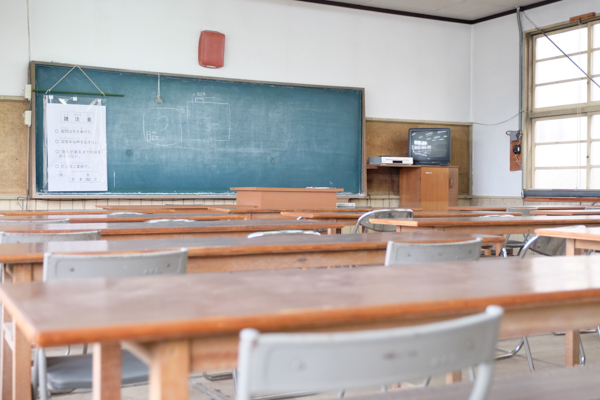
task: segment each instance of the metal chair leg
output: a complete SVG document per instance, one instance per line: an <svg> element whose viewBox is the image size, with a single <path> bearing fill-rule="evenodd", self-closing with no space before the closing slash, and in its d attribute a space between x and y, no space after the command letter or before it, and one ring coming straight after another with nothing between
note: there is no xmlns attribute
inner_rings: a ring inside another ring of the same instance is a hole
<svg viewBox="0 0 600 400"><path fill-rule="evenodd" d="M209 381L219 381L223 380L232 379L233 377L233 373L231 372L225 372L210 374L205 373L207 372L202 372L203 377Z"/></svg>
<svg viewBox="0 0 600 400"><path fill-rule="evenodd" d="M509 358L515 355L520 351L524 344L524 340L522 337L520 341L514 349L503 354L497 355L495 356L495 360L500 360L504 359ZM600 336L600 330L599 332L599 338Z"/></svg>
<svg viewBox="0 0 600 400"><path fill-rule="evenodd" d="M536 370L535 369L532 356L531 353L529 344L528 339L527 337L523 337L524 344L527 358L529 364L530 372L534 372Z"/></svg>

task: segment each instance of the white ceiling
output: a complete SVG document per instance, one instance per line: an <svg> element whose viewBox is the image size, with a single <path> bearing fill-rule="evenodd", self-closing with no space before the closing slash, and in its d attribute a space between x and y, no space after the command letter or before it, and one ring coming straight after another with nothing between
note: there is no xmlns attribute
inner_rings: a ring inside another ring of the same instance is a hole
<svg viewBox="0 0 600 400"><path fill-rule="evenodd" d="M345 3L351 5L370 7L403 12L421 14L436 17L441 17L469 21L473 21L509 11L513 11L518 6L529 6L533 4L540 3L541 0L332 0L336 3ZM327 1L323 1L324 4L330 3Z"/></svg>

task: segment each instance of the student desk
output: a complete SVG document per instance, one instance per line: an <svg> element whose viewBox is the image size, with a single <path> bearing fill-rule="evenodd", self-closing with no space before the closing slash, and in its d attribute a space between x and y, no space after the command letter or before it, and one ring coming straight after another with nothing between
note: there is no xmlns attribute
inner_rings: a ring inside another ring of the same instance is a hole
<svg viewBox="0 0 600 400"><path fill-rule="evenodd" d="M212 206L208 208L210 212L217 212L231 214L245 215L250 219L294 219L298 217L286 214L292 212L303 212L312 213L317 212L340 213L350 213L363 215L363 213L376 210L376 208L368 207L343 208L315 209L260 209L248 207L224 207Z"/></svg>
<svg viewBox="0 0 600 400"><path fill-rule="evenodd" d="M537 229L554 227L575 225L600 226L600 216L548 216L493 218L462 217L454 218L424 218L402 219L370 219L374 223L380 224L397 225L397 231L434 230L451 232L497 234L532 234Z"/></svg>
<svg viewBox="0 0 600 400"><path fill-rule="evenodd" d="M178 222L174 221L158 223L141 222L137 223L92 223L70 224L65 223L55 224L26 224L0 225L0 231L13 232L33 232L37 233L44 232L64 232L100 230L103 239L108 240L139 239L164 239L214 237L245 236L253 232L279 230L300 230L327 229L328 233L335 233L338 228L342 228L344 224L323 221L269 220L240 220L238 221L208 221Z"/></svg>
<svg viewBox="0 0 600 400"><path fill-rule="evenodd" d="M326 235L279 235L249 239L240 237L222 238L142 240L57 242L41 243L0 244L0 261L4 266L5 276L10 277L15 269L27 269L26 273L18 273L20 281L41 280L43 256L45 252L70 253L92 253L144 251L186 247L188 251L188 273L291 268L325 267L347 265L364 265L383 264L388 241L408 243L444 243L472 239L482 237L484 244L501 247L504 240L503 236L455 234L440 232L378 233L368 234Z"/></svg>
<svg viewBox="0 0 600 400"><path fill-rule="evenodd" d="M175 212L175 210L168 208L161 209L147 208L149 209L131 210L88 210L84 209L62 210L48 210L26 211L23 210L19 211L11 210L3 211L5 210L0 211L0 216L27 216L60 215L83 214L87 215L106 214L111 214L122 211L125 212L138 212L146 214L169 213Z"/></svg>
<svg viewBox="0 0 600 400"><path fill-rule="evenodd" d="M335 222L342 222L349 226L355 226L357 221L363 214L362 212L350 211L323 212L319 211L312 212L303 211L297 212L281 212L282 215L298 218L299 217L312 220L325 220ZM523 215L520 213L493 212L479 212L475 213L471 212L449 211L416 211L414 214L414 218L437 218L460 217L468 217L488 215L500 215L498 214L518 216Z"/></svg>
<svg viewBox="0 0 600 400"><path fill-rule="evenodd" d="M585 209L585 206L569 205L570 206L558 205L533 205L529 206L504 206L500 207L496 206L492 207L481 206L483 207L475 206L450 206L446 209L457 211L506 211L507 208L540 209L538 210L550 210L573 209Z"/></svg>
<svg viewBox="0 0 600 400"><path fill-rule="evenodd" d="M571 226L573 227L551 228L544 228L536 229L535 233L541 236L553 237L566 239L566 256L572 256L583 250L600 250L600 228L596 227L581 227Z"/></svg>
<svg viewBox="0 0 600 400"><path fill-rule="evenodd" d="M77 214L54 215L15 216L10 216L0 217L0 225L5 220L19 220L35 222L41 220L45 221L52 220L69 219L69 223L93 223L100 222L105 223L128 222L141 222L158 219L185 219L199 221L237 220L242 220L246 218L242 215L232 215L219 213L183 214L172 213L164 214L126 215L96 214L86 215L88 214Z"/></svg>
<svg viewBox="0 0 600 400"><path fill-rule="evenodd" d="M558 216L571 216L594 215L600 215L600 208L593 210L567 209L563 210L532 210L531 213L533 215Z"/></svg>
<svg viewBox="0 0 600 400"><path fill-rule="evenodd" d="M178 399L188 397L188 372L235 367L237 354L238 334L242 328L253 327L263 332L354 330L418 324L457 317L483 311L487 305L496 304L506 308L500 329L500 337L513 337L557 330L575 329L581 326L594 326L600 319L600 260L593 256L516 259L490 259L473 262L455 262L395 267L261 271L230 273L191 274L186 276L159 276L112 280L98 279L41 283L4 284L0 286L0 300L13 318L15 347L26 349L15 361L13 393L16 399L28 399L30 395L30 346L54 346L78 343L96 343L94 353L97 368L93 390L99 399L118 399L120 391L120 341L150 364L150 399Z"/></svg>

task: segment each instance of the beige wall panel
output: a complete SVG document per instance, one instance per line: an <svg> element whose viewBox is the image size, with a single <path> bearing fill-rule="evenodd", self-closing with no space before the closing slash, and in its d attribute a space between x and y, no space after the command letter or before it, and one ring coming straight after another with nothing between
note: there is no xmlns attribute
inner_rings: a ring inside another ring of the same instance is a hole
<svg viewBox="0 0 600 400"><path fill-rule="evenodd" d="M27 188L27 127L24 123L22 115L27 108L27 101L22 101L0 100L0 194L26 194Z"/></svg>
<svg viewBox="0 0 600 400"><path fill-rule="evenodd" d="M403 121L388 121L366 120L366 149L367 157L372 157L386 155L408 157L408 131L412 128L450 127L451 131L451 160L450 165L459 167L459 195L468 195L471 184L471 168L470 127L465 125L454 125L446 123L415 123ZM387 194L390 184L396 184L390 180L389 175L382 173L377 170L367 170L367 194Z"/></svg>

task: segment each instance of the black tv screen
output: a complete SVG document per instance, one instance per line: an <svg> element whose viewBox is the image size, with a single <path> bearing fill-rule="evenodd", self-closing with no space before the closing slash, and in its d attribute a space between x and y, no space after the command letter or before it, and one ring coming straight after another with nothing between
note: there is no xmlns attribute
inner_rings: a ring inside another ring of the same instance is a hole
<svg viewBox="0 0 600 400"><path fill-rule="evenodd" d="M413 157L413 163L417 165L449 165L450 160L451 138L451 132L449 128L413 128L409 130L409 157Z"/></svg>

